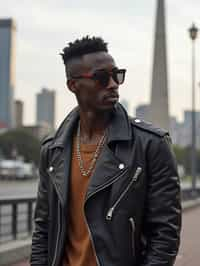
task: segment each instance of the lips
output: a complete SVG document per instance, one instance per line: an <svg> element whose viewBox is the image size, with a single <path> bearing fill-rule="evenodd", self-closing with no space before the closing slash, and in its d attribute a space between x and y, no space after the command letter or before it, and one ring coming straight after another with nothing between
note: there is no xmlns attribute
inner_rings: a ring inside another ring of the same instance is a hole
<svg viewBox="0 0 200 266"><path fill-rule="evenodd" d="M105 95L105 99L118 99L119 98L119 94L115 93L110 93L112 94Z"/></svg>

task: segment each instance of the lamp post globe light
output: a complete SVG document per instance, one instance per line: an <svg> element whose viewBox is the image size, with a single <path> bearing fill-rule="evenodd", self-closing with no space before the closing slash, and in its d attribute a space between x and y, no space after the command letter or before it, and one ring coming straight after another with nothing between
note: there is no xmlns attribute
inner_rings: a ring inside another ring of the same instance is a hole
<svg viewBox="0 0 200 266"><path fill-rule="evenodd" d="M191 27L190 29L189 27L189 34L192 41L192 131L191 138L192 136L191 142L192 146L191 155L191 165L192 183L192 190L195 191L196 187L196 123L195 96L195 88L196 78L195 74L196 70L195 59L195 40L197 39L198 33L198 29L195 25L194 22Z"/></svg>

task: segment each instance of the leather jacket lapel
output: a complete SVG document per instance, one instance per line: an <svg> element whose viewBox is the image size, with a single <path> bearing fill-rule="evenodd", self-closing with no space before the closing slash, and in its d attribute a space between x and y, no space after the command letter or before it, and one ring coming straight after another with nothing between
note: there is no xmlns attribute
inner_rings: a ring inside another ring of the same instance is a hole
<svg viewBox="0 0 200 266"><path fill-rule="evenodd" d="M91 177L90 176L90 181L86 197L86 199L90 197L91 195L96 193L97 191L102 189L103 187L108 185L111 181L112 180L126 170L127 166L124 163L124 162L118 159L109 148L107 145L105 145L96 164L94 171Z"/></svg>
<svg viewBox="0 0 200 266"><path fill-rule="evenodd" d="M116 107L116 111L113 117L110 127L108 128L108 132L107 143L104 147L98 159L92 176L89 185L86 197L86 199L111 183L117 178L124 173L130 170L130 158L132 150L131 148L130 141L132 141L132 133L130 124L126 115L122 107L120 105Z"/></svg>
<svg viewBox="0 0 200 266"><path fill-rule="evenodd" d="M73 131L77 123L79 116L78 108L75 108L68 116L62 124L58 130L53 142L50 148L51 152L51 160L49 169L53 166L53 171L48 173L50 176L62 205L65 208L67 204L69 182L70 170L71 161L72 145L72 141Z"/></svg>
<svg viewBox="0 0 200 266"><path fill-rule="evenodd" d="M71 158L72 142L68 141L65 148L64 149L60 148L54 150L54 154L51 162L51 166L49 167L53 167L54 171L50 172L49 174L53 183L57 193L60 201L63 207L65 207L67 202L68 194L69 181L70 171Z"/></svg>

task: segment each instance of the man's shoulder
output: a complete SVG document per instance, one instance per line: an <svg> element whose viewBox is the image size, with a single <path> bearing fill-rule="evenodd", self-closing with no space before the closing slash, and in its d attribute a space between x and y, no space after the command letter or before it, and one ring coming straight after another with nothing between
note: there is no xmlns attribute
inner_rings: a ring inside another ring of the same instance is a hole
<svg viewBox="0 0 200 266"><path fill-rule="evenodd" d="M161 138L167 136L169 136L169 132L163 128L157 127L153 124L151 123L138 118L129 117L129 118L131 122L132 126L140 131L142 131Z"/></svg>
<svg viewBox="0 0 200 266"><path fill-rule="evenodd" d="M52 140L53 141L55 133L51 134L45 137L44 138L41 142L41 144L42 146L46 145L51 144Z"/></svg>

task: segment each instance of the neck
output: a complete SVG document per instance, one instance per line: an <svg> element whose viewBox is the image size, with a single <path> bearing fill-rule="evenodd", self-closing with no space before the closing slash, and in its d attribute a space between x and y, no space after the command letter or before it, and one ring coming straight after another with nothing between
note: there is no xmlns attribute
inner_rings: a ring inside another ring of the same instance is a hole
<svg viewBox="0 0 200 266"><path fill-rule="evenodd" d="M112 112L106 111L102 113L96 113L88 111L82 111L80 108L80 117L81 137L81 142L84 143L96 144L101 136L103 135L110 122Z"/></svg>

